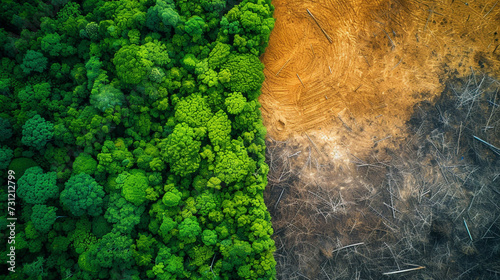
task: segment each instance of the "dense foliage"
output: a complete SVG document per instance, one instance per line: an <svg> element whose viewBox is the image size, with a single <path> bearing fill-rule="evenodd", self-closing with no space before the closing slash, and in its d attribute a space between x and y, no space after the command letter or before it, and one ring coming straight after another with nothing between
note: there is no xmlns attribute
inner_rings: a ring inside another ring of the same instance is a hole
<svg viewBox="0 0 500 280"><path fill-rule="evenodd" d="M16 267L4 279L275 279L274 244L270 219L262 194L267 182L268 167L265 162L265 133L257 100L263 80L263 66L258 58L265 51L274 22L271 0L117 0L113 1L93 0L8 1L0 3L0 168L6 180L8 170L14 170L17 184L16 216ZM5 243L0 257L2 265L6 265L11 244ZM7 216L7 201L3 201L1 215ZM2 188L0 197L7 198L6 189Z"/></svg>

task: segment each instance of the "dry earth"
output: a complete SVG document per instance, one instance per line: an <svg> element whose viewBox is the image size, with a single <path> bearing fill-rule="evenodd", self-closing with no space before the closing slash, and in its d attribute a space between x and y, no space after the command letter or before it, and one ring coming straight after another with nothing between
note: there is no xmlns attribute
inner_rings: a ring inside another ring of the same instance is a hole
<svg viewBox="0 0 500 280"><path fill-rule="evenodd" d="M413 111L414 105L423 100L431 100L444 90L444 81L453 76L467 76L473 71L499 74L500 64L499 32L500 24L500 6L496 0L471 1L466 3L458 0L434 1L382 0L314 0L298 1L274 0L276 24L271 36L269 46L261 59L265 66L265 79L260 99L264 121L270 137L274 139L283 140L295 134L316 134L330 141L334 138L359 152L372 147L374 143L386 137L394 139L405 136L403 128ZM331 44L308 12L308 8L331 39ZM337 134L346 135L346 140Z"/></svg>
<svg viewBox="0 0 500 280"><path fill-rule="evenodd" d="M260 98L262 113L268 132L267 159L270 166L269 183L264 199L272 216L279 279L381 279L382 273L410 268L415 264L428 266L412 274L400 273L398 279L470 279L475 272L476 279L500 279L500 238L500 212L498 185L500 174L499 158L472 137L476 134L500 148L500 111L498 106L500 83L500 1L420 0L315 0L297 1L274 0L276 24L262 61L265 65L265 80ZM469 220L474 241L470 238L461 220ZM312 13L327 35L322 32L307 10Z"/></svg>

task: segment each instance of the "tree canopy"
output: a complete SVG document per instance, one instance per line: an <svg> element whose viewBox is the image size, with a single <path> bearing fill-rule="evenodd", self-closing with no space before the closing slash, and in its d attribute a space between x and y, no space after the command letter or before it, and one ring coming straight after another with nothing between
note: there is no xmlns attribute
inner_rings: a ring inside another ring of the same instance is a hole
<svg viewBox="0 0 500 280"><path fill-rule="evenodd" d="M274 21L272 17L273 8L269 0L226 1L222 0L115 0L63 0L33 1L0 1L0 101L4 108L0 113L0 169L13 171L0 176L16 183L16 255L18 268L4 279L275 279L271 222L262 197L269 169L265 163L265 133L257 100L264 77L259 57L265 50ZM7 263L8 246L3 246L2 263Z"/></svg>

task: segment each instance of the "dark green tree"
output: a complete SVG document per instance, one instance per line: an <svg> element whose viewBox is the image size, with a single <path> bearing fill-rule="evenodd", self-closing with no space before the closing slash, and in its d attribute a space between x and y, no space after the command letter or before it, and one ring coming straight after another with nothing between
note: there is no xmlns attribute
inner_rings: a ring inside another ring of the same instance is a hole
<svg viewBox="0 0 500 280"><path fill-rule="evenodd" d="M0 142L7 140L12 136L12 126L9 120L4 118L0 117Z"/></svg>
<svg viewBox="0 0 500 280"><path fill-rule="evenodd" d="M0 170L2 170L7 169L7 168L9 165L13 156L13 152L9 147L5 146L1 146L0 149Z"/></svg>
<svg viewBox="0 0 500 280"><path fill-rule="evenodd" d="M74 216L80 216L86 214L93 216L98 216L102 214L103 199L105 195L102 187L87 173L80 173L73 176L65 183L65 189L61 192L60 197L61 204L69 209Z"/></svg>
<svg viewBox="0 0 500 280"><path fill-rule="evenodd" d="M42 72L46 69L48 60L47 59L41 52L30 50L29 49L23 59L23 63L21 64L21 68L25 74L29 74L33 71L41 73Z"/></svg>
<svg viewBox="0 0 500 280"><path fill-rule="evenodd" d="M47 142L53 138L54 132L54 127L52 123L46 120L37 114L31 118L23 125L23 129L22 133L23 135L21 141L25 145L33 147L36 149L41 149L45 146Z"/></svg>
<svg viewBox="0 0 500 280"><path fill-rule="evenodd" d="M57 218L56 212L57 208L55 207L45 205L41 204L35 204L32 209L31 220L37 231L41 233L45 233L49 232L52 226Z"/></svg>
<svg viewBox="0 0 500 280"><path fill-rule="evenodd" d="M44 270L45 257L40 256L38 257L37 257L36 261L26 264L23 267L23 273L28 277L27 279L33 280L37 279L38 280L44 279L48 274L46 269Z"/></svg>
<svg viewBox="0 0 500 280"><path fill-rule="evenodd" d="M27 169L18 182L17 193L22 199L28 203L33 204L43 204L48 200L52 198L57 198L59 194L59 190L56 184L57 177L56 172L52 172L44 173L40 167L32 167Z"/></svg>

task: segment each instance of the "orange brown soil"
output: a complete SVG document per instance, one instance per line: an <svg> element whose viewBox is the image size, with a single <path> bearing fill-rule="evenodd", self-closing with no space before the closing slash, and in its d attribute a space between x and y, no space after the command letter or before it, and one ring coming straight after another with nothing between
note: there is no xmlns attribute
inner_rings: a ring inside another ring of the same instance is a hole
<svg viewBox="0 0 500 280"><path fill-rule="evenodd" d="M457 0L438 1L374 0L310 0L302 1L274 0L276 24L270 38L269 46L261 59L265 66L266 79L263 85L260 99L264 121L270 137L281 140L286 139L295 134L304 135L308 133L330 141L334 138L340 143L362 150L372 148L379 140L389 137L393 140L406 136L403 128L413 111L414 105L423 100L431 100L443 91L447 78L468 75L471 71L491 73L499 73L500 65L499 29L500 25L500 4L495 0L473 1L465 2ZM306 10L313 14L332 40L331 44Z"/></svg>

